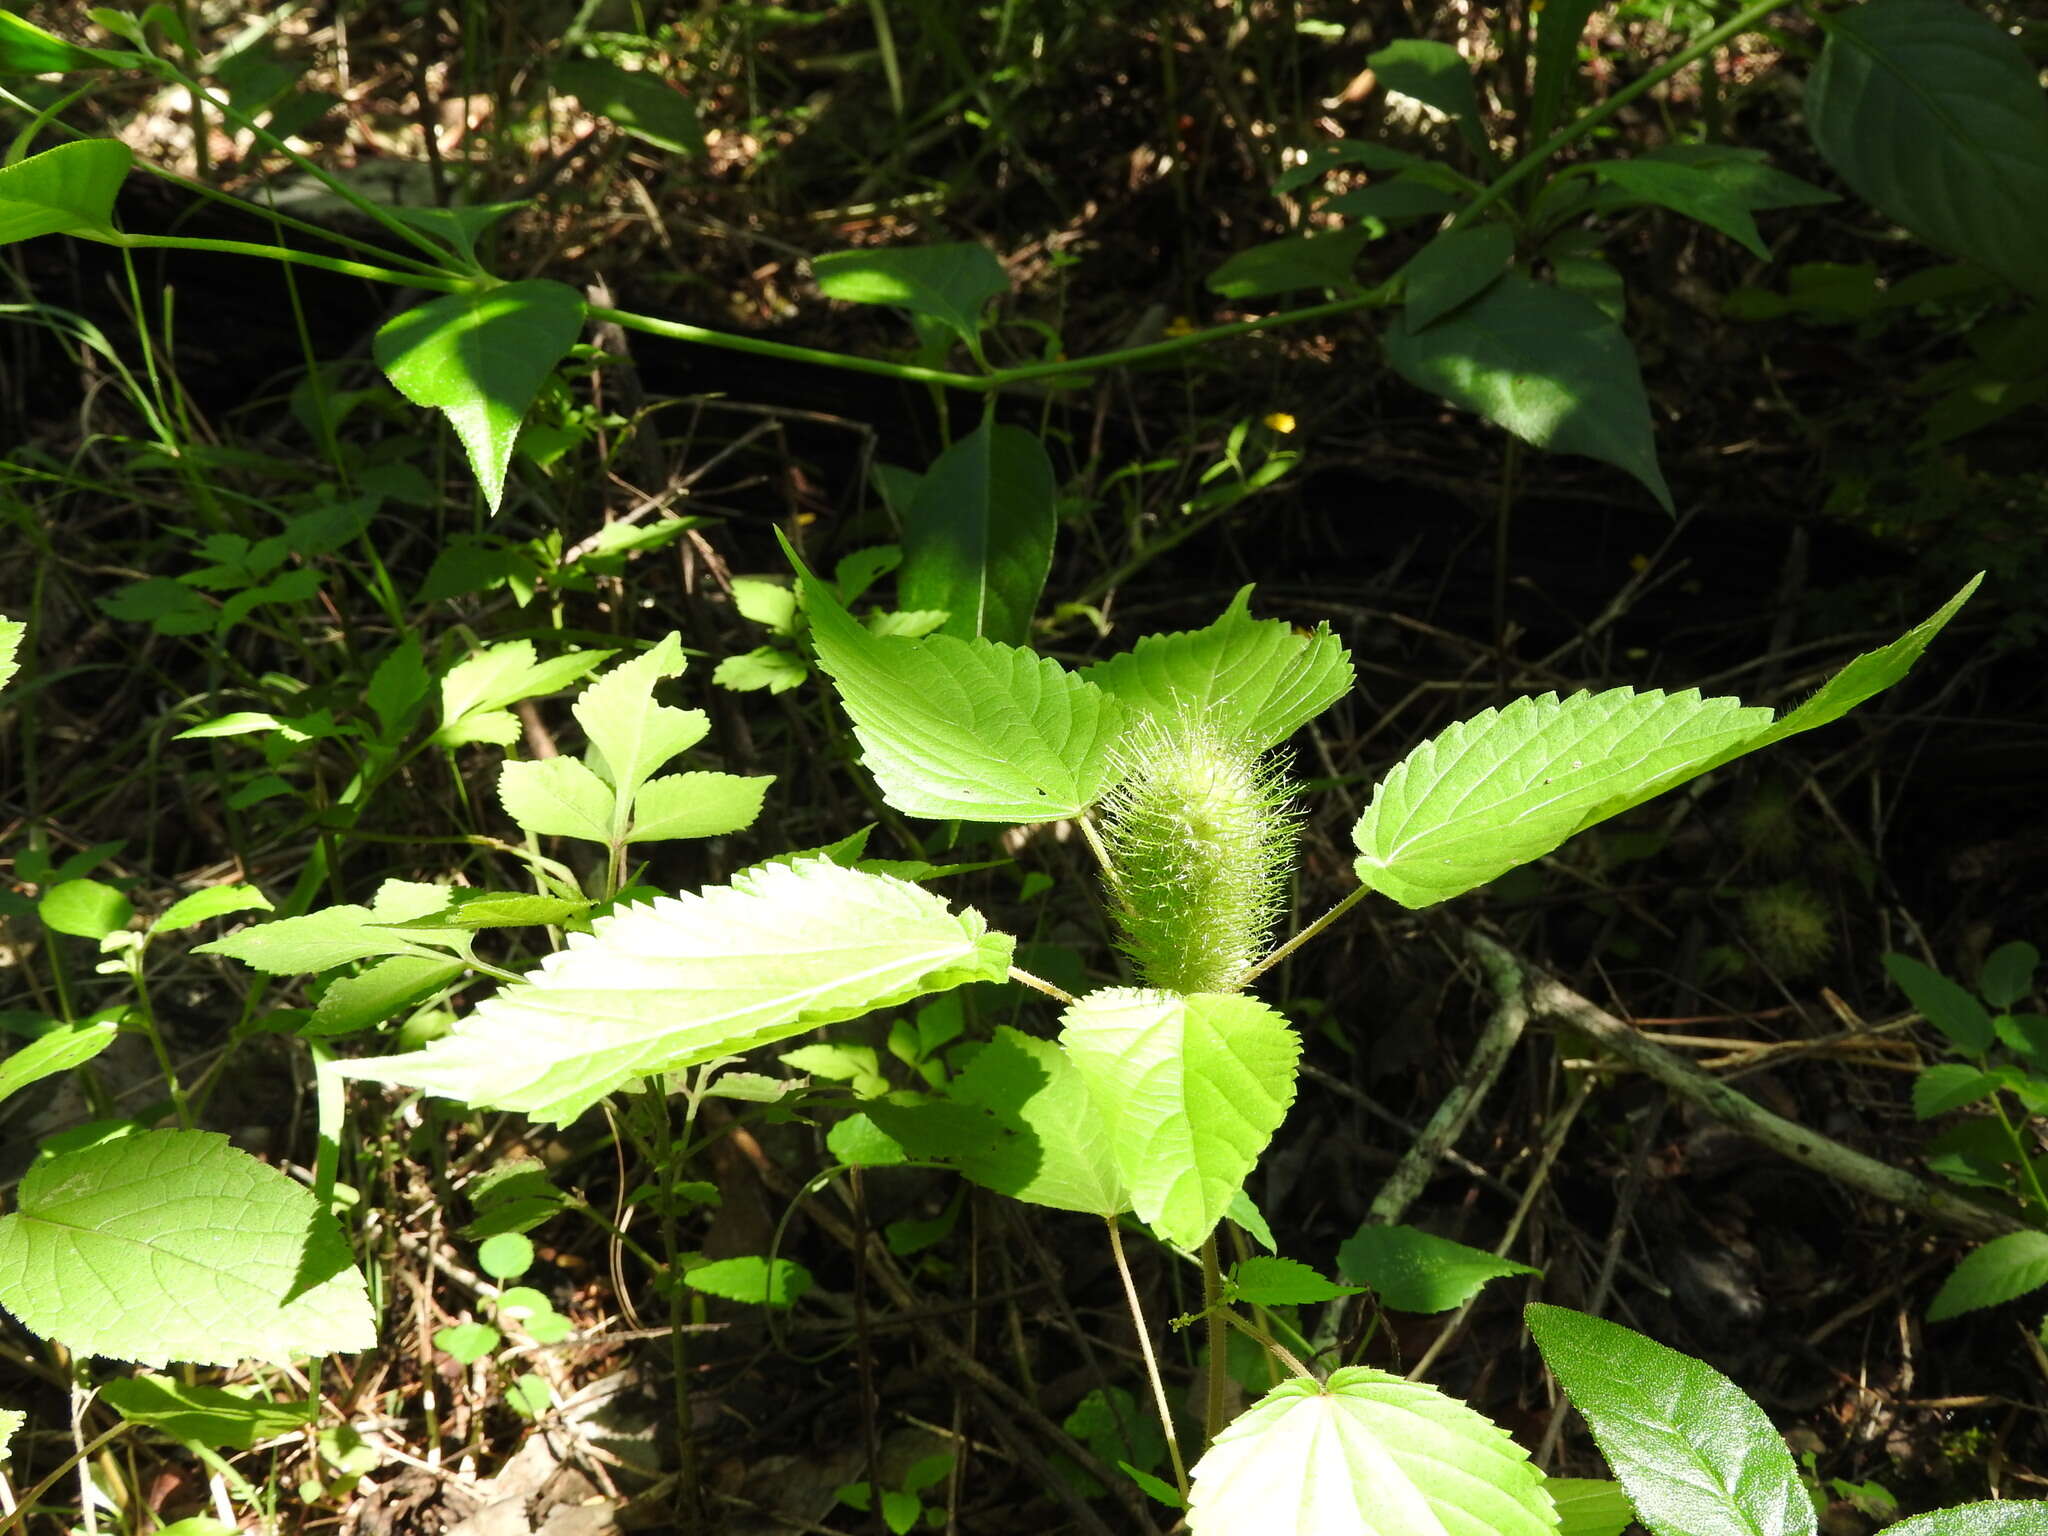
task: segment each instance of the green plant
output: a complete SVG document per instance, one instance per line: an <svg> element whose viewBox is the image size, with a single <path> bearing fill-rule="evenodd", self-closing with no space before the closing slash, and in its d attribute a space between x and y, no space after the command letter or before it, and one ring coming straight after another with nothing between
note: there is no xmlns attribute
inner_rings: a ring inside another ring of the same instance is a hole
<svg viewBox="0 0 2048 1536"><path fill-rule="evenodd" d="M2039 1149L2028 1126L2031 1117L2048 1111L2048 1015L2015 1011L2032 995L2040 956L2034 945L2018 940L2001 946L1985 960L1975 993L1908 955L1887 954L1885 968L1919 1013L1938 1031L1950 1060L1923 1068L1914 1084L1913 1109L1922 1121L1970 1109L1986 1111L1960 1120L1936 1138L1928 1156L1931 1170L1962 1185L1999 1191L2012 1201L2031 1226L1990 1240L1960 1262L1927 1308L1930 1322L2009 1301L2048 1285L2048 1153Z"/></svg>

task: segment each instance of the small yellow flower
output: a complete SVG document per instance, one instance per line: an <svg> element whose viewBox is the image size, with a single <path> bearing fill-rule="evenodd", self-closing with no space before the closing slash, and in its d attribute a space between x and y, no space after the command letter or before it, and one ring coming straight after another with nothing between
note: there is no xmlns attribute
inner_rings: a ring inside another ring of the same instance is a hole
<svg viewBox="0 0 2048 1536"><path fill-rule="evenodd" d="M1297 420L1293 415L1285 412L1273 412L1262 418L1263 425L1276 433L1283 435L1292 434L1297 428Z"/></svg>
<svg viewBox="0 0 2048 1536"><path fill-rule="evenodd" d="M1178 315L1171 319L1164 328L1164 336L1171 338L1176 338L1191 335L1198 329L1192 318L1182 315Z"/></svg>

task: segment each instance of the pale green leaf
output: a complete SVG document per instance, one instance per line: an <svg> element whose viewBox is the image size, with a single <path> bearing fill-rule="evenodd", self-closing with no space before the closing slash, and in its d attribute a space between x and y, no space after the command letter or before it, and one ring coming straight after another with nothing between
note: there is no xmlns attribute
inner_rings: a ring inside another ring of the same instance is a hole
<svg viewBox="0 0 2048 1536"><path fill-rule="evenodd" d="M24 1411L0 1408L0 1462L6 1461L9 1457L10 1446L13 1438L27 1421Z"/></svg>
<svg viewBox="0 0 2048 1536"><path fill-rule="evenodd" d="M1193 1250L1211 1233L1271 1139L1294 1096L1299 1040L1282 1015L1252 997L1221 994L1181 995L1131 988L1101 990L1079 1000L1063 1014L1062 1042L1106 1122L1119 1176L1135 1213L1172 1243Z"/></svg>
<svg viewBox="0 0 2048 1536"><path fill-rule="evenodd" d="M378 922L403 929L467 932L491 928L558 924L588 909L593 903L586 898L433 886L435 905L430 909L404 919L389 919L380 911Z"/></svg>
<svg viewBox="0 0 2048 1536"><path fill-rule="evenodd" d="M383 739L394 741L400 739L429 688L431 680L425 666L423 649L417 637L409 635L380 661L366 689L365 699L383 727Z"/></svg>
<svg viewBox="0 0 2048 1536"><path fill-rule="evenodd" d="M10 682L19 670L19 653L26 627L24 622L0 618L0 688Z"/></svg>
<svg viewBox="0 0 2048 1536"><path fill-rule="evenodd" d="M356 975L335 980L321 995L311 1022L302 1029L307 1036L324 1038L363 1030L384 1022L453 981L467 970L463 962L445 958L403 953L383 959Z"/></svg>
<svg viewBox="0 0 2048 1536"><path fill-rule="evenodd" d="M1727 699L1702 699L1696 690L1674 695L1621 688L1594 695L1526 697L1454 725L1413 751L1383 779L1354 831L1359 879L1405 906L1418 909L1456 896L1555 849L1588 822L1589 813L1619 798L1633 803L1725 760L1730 747L1754 738L1769 725L1772 712Z"/></svg>
<svg viewBox="0 0 2048 1536"><path fill-rule="evenodd" d="M672 154L700 155L705 143L692 98L653 70L630 70L604 59L569 59L554 66L553 83L563 92L576 96L587 110L608 119L624 131Z"/></svg>
<svg viewBox="0 0 2048 1536"><path fill-rule="evenodd" d="M732 691L767 691L777 695L797 687L807 679L809 671L803 659L792 652L769 646L762 646L744 653L737 653L723 658L714 670L713 682Z"/></svg>
<svg viewBox="0 0 2048 1536"><path fill-rule="evenodd" d="M451 747L472 741L490 741L505 746L518 738L519 725L508 709L513 704L557 692L586 675L612 654L605 651L570 651L540 662L531 641L518 640L493 645L455 664L443 677L440 690L443 724L431 739L436 746Z"/></svg>
<svg viewBox="0 0 2048 1536"><path fill-rule="evenodd" d="M99 1399L111 1405L125 1420L157 1430L179 1441L246 1452L258 1442L294 1434L304 1429L315 1416L317 1406L312 1400L272 1402L256 1396L253 1389L230 1389L185 1383L150 1374L109 1380L100 1390Z"/></svg>
<svg viewBox="0 0 2048 1536"><path fill-rule="evenodd" d="M1282 620L1252 620L1249 615L1250 586L1240 589L1221 618L1203 629L1143 637L1128 651L1085 669L1080 676L1120 700L1130 712L1148 714L1168 725L1182 718L1200 719L1224 739L1262 750L1280 742L1351 689L1355 678L1349 654L1325 624L1305 635Z"/></svg>
<svg viewBox="0 0 2048 1536"><path fill-rule="evenodd" d="M940 632L965 639L982 638L1010 645L1028 644L1032 614L1048 573L1056 524L1057 483L1052 463L1037 435L1019 428L986 421L951 445L925 474L903 520L903 557L897 599L903 609L943 611L948 615Z"/></svg>
<svg viewBox="0 0 2048 1536"><path fill-rule="evenodd" d="M585 688L571 709L591 743L591 765L616 792L620 803L612 835L623 836L627 810L641 785L674 756L700 742L709 730L708 718L701 710L684 710L656 703L652 693L657 682L680 675L686 666L679 634L671 633L654 647L618 665Z"/></svg>
<svg viewBox="0 0 2048 1536"><path fill-rule="evenodd" d="M1929 1322L1943 1321L1969 1311L2001 1304L2048 1285L2048 1233L2025 1229L1994 1238L1966 1256L1951 1273L1929 1305L1926 1316Z"/></svg>
<svg viewBox="0 0 2048 1536"><path fill-rule="evenodd" d="M1403 268L1405 324L1417 333L1487 289L1507 271L1514 257L1514 231L1503 222L1486 222L1443 231L1430 240Z"/></svg>
<svg viewBox="0 0 2048 1536"><path fill-rule="evenodd" d="M1612 1480L1546 1477L1544 1485L1559 1515L1559 1536L1621 1536L1634 1518L1634 1511L1623 1488Z"/></svg>
<svg viewBox="0 0 2048 1536"><path fill-rule="evenodd" d="M1928 646L1976 590L1983 578L1981 571L1929 618L1880 650L1861 654L1832 676L1816 693L1776 722L1758 741L1740 750L1744 751L1831 723L1904 677Z"/></svg>
<svg viewBox="0 0 2048 1536"><path fill-rule="evenodd" d="M705 1263L684 1272L682 1279L691 1289L730 1300L779 1307L789 1307L813 1286L812 1276L802 1265L790 1260L755 1257L739 1257Z"/></svg>
<svg viewBox="0 0 2048 1536"><path fill-rule="evenodd" d="M820 291L831 299L895 306L939 322L974 346L988 300L1009 291L1009 279L999 260L983 245L962 242L929 246L847 250L812 257L811 268Z"/></svg>
<svg viewBox="0 0 2048 1536"><path fill-rule="evenodd" d="M644 784L636 798L628 843L723 835L746 828L758 817L768 787L775 781L773 776L742 776L711 772L692 772L659 777Z"/></svg>
<svg viewBox="0 0 2048 1536"><path fill-rule="evenodd" d="M502 1336L496 1328L486 1323L472 1321L439 1329L433 1335L434 1346L465 1366L472 1364L494 1351L502 1341Z"/></svg>
<svg viewBox="0 0 2048 1536"><path fill-rule="evenodd" d="M796 594L788 584L764 577L735 577L732 582L733 604L743 617L767 627L773 634L786 635L792 632L796 610Z"/></svg>
<svg viewBox="0 0 2048 1536"><path fill-rule="evenodd" d="M248 1357L283 1364L303 1355L369 1350L377 1339L374 1312L341 1230L307 1189L210 1132L163 1130L125 1137L38 1163L22 1178L16 1211L0 1218L0 1302L30 1330L82 1356L96 1355L160 1366L171 1360L226 1366Z"/></svg>
<svg viewBox="0 0 2048 1536"><path fill-rule="evenodd" d="M126 895L114 887L92 879L73 879L54 885L39 899L38 912L45 926L56 932L96 940L126 925L133 914L132 904Z"/></svg>
<svg viewBox="0 0 2048 1536"><path fill-rule="evenodd" d="M134 157L128 147L117 139L95 138L66 143L0 169L0 246L55 232L102 240L117 238L112 227L113 204Z"/></svg>
<svg viewBox="0 0 2048 1536"><path fill-rule="evenodd" d="M1463 307L1420 330L1404 312L1390 325L1385 337L1386 360L1404 378L1498 424L1531 445L1556 452L1581 454L1615 465L1637 478L1669 513L1674 507L1656 458L1649 408L1634 350L1619 326L1591 301L1511 272Z"/></svg>
<svg viewBox="0 0 2048 1536"><path fill-rule="evenodd" d="M253 926L197 947L195 953L223 954L268 974L317 973L351 961L381 955L415 955L443 961L447 957L422 946L384 924L398 919L358 905L339 905L299 917L279 919Z"/></svg>
<svg viewBox="0 0 2048 1536"><path fill-rule="evenodd" d="M372 351L393 385L414 405L444 411L464 447L487 505L495 512L501 502L505 474L523 417L554 368L576 340L584 319L584 301L576 290L553 280L536 279L446 295L402 312L376 332Z"/></svg>
<svg viewBox="0 0 2048 1536"><path fill-rule="evenodd" d="M108 1019L55 1025L0 1060L0 1101L33 1083L66 1072L89 1061L113 1043L119 1028Z"/></svg>
<svg viewBox="0 0 2048 1536"><path fill-rule="evenodd" d="M505 812L524 830L536 836L566 836L608 845L613 836L615 796L611 788L582 760L560 755L536 760L506 762L501 769L498 790Z"/></svg>
<svg viewBox="0 0 2048 1536"><path fill-rule="evenodd" d="M1109 784L1111 749L1121 725L1121 710L1110 696L1051 660L1012 646L940 635L914 640L871 636L844 611L827 588L806 571L799 573L819 661L834 680L864 751L866 764L890 804L909 815L981 822L1032 823L1077 816L1100 797Z"/></svg>
<svg viewBox="0 0 2048 1536"><path fill-rule="evenodd" d="M2018 39L1979 9L1929 0L1870 0L1825 18L1826 41L1803 96L1808 129L1817 147L1854 191L1931 244L1973 261L2036 293L2048 291L2042 252L2048 245L2048 110L2035 65Z"/></svg>
<svg viewBox="0 0 2048 1536"><path fill-rule="evenodd" d="M152 924L150 932L154 936L180 931L218 917L251 910L273 910L270 900L254 887L234 884L205 888L191 893L175 902Z"/></svg>
<svg viewBox="0 0 2048 1536"><path fill-rule="evenodd" d="M1412 1227L1367 1222L1338 1248L1338 1271L1349 1279L1371 1287L1385 1306L1397 1311L1425 1314L1442 1312L1463 1304L1492 1279L1538 1272L1531 1267Z"/></svg>
<svg viewBox="0 0 2048 1536"><path fill-rule="evenodd" d="M1511 1536L1548 1536L1558 1524L1541 1474L1506 1433L1469 1407L1425 1385L1369 1368L1343 1367L1325 1382L1296 1378L1274 1388L1222 1432L1193 1469L1188 1524L1192 1536Z"/></svg>
<svg viewBox="0 0 2048 1536"><path fill-rule="evenodd" d="M1761 1409L1719 1371L1613 1323L1554 1306L1533 1303L1524 1310L1528 1326L1557 1381L1587 1421L1610 1467L1626 1490L1640 1521L1656 1536L1813 1536L1816 1514L1786 1444Z"/></svg>
<svg viewBox="0 0 2048 1536"><path fill-rule="evenodd" d="M957 914L916 885L841 868L823 858L744 871L731 885L607 914L517 984L488 999L423 1052L339 1064L340 1075L415 1087L484 1107L520 1110L539 1120L567 1121L616 1088L643 1075L681 1069L930 992L1006 976L1013 941L992 933L972 908Z"/></svg>

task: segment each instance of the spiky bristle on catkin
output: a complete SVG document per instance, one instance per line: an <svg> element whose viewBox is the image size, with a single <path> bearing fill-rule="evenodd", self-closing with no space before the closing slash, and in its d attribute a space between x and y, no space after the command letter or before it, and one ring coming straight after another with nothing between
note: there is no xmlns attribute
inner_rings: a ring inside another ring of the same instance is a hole
<svg viewBox="0 0 2048 1536"><path fill-rule="evenodd" d="M1121 749L1125 774L1103 804L1101 828L1113 876L1112 902L1120 941L1145 985L1181 993L1237 991L1259 955L1280 909L1299 824L1289 805L1294 790L1283 769L1243 746L1225 740L1197 719L1145 722L1133 730Z"/></svg>

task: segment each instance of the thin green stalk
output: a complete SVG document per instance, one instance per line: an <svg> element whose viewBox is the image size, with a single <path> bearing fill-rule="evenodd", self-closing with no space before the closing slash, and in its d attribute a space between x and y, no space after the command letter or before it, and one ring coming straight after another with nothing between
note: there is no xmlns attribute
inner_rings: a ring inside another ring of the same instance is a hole
<svg viewBox="0 0 2048 1536"><path fill-rule="evenodd" d="M653 1116L662 1198L659 1218L669 1306L670 1360L673 1377L673 1400L679 1456L677 1498L683 1528L693 1532L703 1528L703 1508L698 1453L692 1425L686 1323L686 1288L682 1283L681 1247L674 1214L679 1170L664 1079L658 1074L647 1079L646 1098Z"/></svg>
<svg viewBox="0 0 2048 1536"><path fill-rule="evenodd" d="M189 250L221 254L254 256L284 263L314 267L344 275L382 283L448 293L460 292L486 286L475 279L444 273L408 273L342 258L257 243L206 238L118 233L112 237L100 236L101 241L127 249L156 248Z"/></svg>
<svg viewBox="0 0 2048 1536"><path fill-rule="evenodd" d="M1176 1487L1184 1503L1190 1489L1162 1376L1159 1369L1142 1307L1123 1247L1117 1218L1106 1218L1106 1225L1115 1267L1120 1277L1173 1469Z"/></svg>
<svg viewBox="0 0 2048 1536"><path fill-rule="evenodd" d="M1213 1442L1224 1426L1225 1390L1228 1377L1228 1326L1224 1319L1229 1309L1223 1299L1219 1249L1213 1229L1201 1248L1203 1307L1207 1333L1208 1363L1205 1386L1204 1449Z"/></svg>
<svg viewBox="0 0 2048 1536"><path fill-rule="evenodd" d="M1370 888L1361 884L1342 899L1326 913L1277 947L1257 963L1245 975L1240 986L1245 987L1325 930L1370 893Z"/></svg>
<svg viewBox="0 0 2048 1536"><path fill-rule="evenodd" d="M2048 1221L2048 1197L2019 1129L2014 1125L2002 1101L2002 1095L1994 1093L1990 1101L2001 1125L2015 1150L2021 1179L2025 1185L2044 1221Z"/></svg>

